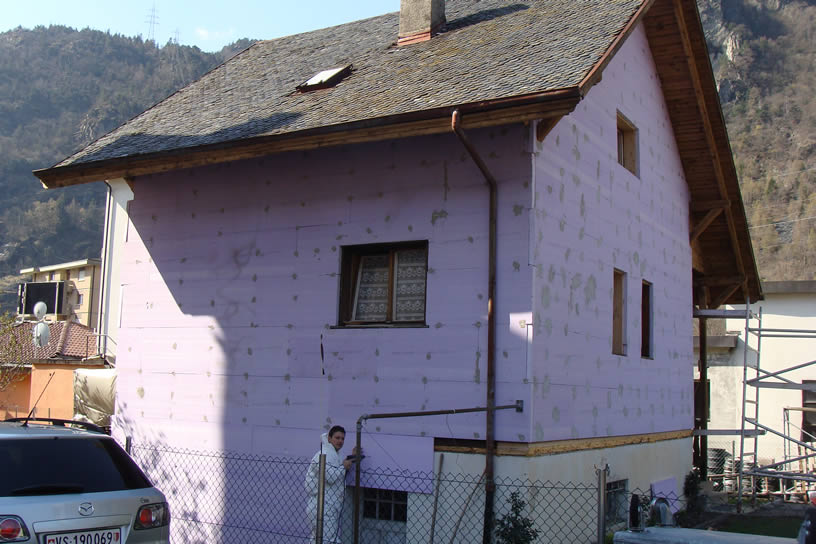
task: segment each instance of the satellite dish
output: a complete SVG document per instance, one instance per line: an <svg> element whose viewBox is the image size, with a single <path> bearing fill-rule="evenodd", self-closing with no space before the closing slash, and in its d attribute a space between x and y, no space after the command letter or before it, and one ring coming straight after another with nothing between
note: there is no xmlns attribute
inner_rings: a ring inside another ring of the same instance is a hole
<svg viewBox="0 0 816 544"><path fill-rule="evenodd" d="M34 326L33 331L33 342L35 347L41 348L47 346L50 339L50 330L48 324L44 322L39 322Z"/></svg>
<svg viewBox="0 0 816 544"><path fill-rule="evenodd" d="M40 321L44 318L47 311L47 306L44 302L40 301L34 305L33 312L37 320Z"/></svg>

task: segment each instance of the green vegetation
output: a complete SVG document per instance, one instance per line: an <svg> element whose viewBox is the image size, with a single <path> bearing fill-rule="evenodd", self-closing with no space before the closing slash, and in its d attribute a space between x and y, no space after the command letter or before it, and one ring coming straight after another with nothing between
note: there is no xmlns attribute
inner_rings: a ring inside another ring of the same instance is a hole
<svg viewBox="0 0 816 544"><path fill-rule="evenodd" d="M744 200L761 277L765 280L816 279L816 111L816 103L812 98L812 90L816 84L816 66L813 61L813 46L816 29L816 6L813 1L795 0L743 0L732 2L717 0L698 0L709 44Z"/></svg>

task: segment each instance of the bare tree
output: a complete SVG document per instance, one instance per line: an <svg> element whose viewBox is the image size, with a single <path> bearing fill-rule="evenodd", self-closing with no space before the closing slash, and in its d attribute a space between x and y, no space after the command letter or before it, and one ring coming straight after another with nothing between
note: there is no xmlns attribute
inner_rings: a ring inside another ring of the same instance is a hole
<svg viewBox="0 0 816 544"><path fill-rule="evenodd" d="M0 315L0 392L6 390L11 384L24 378L27 372L23 358L23 343L25 339L21 337L21 329L19 325L15 325L14 318L8 313Z"/></svg>

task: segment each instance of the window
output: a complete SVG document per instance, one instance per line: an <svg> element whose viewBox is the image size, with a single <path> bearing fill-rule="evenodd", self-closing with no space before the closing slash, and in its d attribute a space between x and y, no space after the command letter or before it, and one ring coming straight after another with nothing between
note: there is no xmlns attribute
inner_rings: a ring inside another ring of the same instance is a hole
<svg viewBox="0 0 816 544"><path fill-rule="evenodd" d="M627 498L628 480L623 480L611 481L606 483L606 512L605 516L607 528L627 522L628 502Z"/></svg>
<svg viewBox="0 0 816 544"><path fill-rule="evenodd" d="M364 488L363 502L363 517L373 519L388 521L406 522L407 518L407 492L403 491L371 488Z"/></svg>
<svg viewBox="0 0 816 544"><path fill-rule="evenodd" d="M653 291L651 282L642 281L641 306L641 357L650 359L653 355L653 345L652 322L653 319L652 296Z"/></svg>
<svg viewBox="0 0 816 544"><path fill-rule="evenodd" d="M816 392L812 391L802 390L802 405L803 409L802 418L802 425L801 442L816 442ZM803 380L802 385L812 385L816 384L816 380Z"/></svg>
<svg viewBox="0 0 816 544"><path fill-rule="evenodd" d="M50 272L48 277L48 281L56 281L57 277L57 276L56 272L52 272L54 271Z"/></svg>
<svg viewBox="0 0 816 544"><path fill-rule="evenodd" d="M426 241L395 244L378 244L343 247L342 258L340 315L340 325L364 325L379 324L392 325L425 324L425 316L428 245Z"/></svg>
<svg viewBox="0 0 816 544"><path fill-rule="evenodd" d="M80 306L82 305L84 300L84 296L82 293L78 293L77 298L77 305Z"/></svg>
<svg viewBox="0 0 816 544"><path fill-rule="evenodd" d="M636 127L624 116L619 112L617 112L617 150L618 162L637 177L639 175L638 154L638 132Z"/></svg>
<svg viewBox="0 0 816 544"><path fill-rule="evenodd" d="M82 280L85 279L86 275L86 268L84 267L78 269L78 280Z"/></svg>
<svg viewBox="0 0 816 544"><path fill-rule="evenodd" d="M613 285L612 346L612 350L613 354L622 355L626 355L625 325L626 273L614 268L613 279Z"/></svg>

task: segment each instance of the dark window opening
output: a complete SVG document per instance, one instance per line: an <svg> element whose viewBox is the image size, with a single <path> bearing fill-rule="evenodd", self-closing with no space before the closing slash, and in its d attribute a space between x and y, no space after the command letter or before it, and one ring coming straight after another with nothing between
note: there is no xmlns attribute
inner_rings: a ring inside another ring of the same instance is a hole
<svg viewBox="0 0 816 544"><path fill-rule="evenodd" d="M393 244L374 244L358 246L347 246L342 249L340 307L340 325L398 325L425 324L428 245L427 241Z"/></svg>
<svg viewBox="0 0 816 544"><path fill-rule="evenodd" d="M641 312L641 357L650 359L653 355L653 329L652 325L653 313L653 304L652 297L653 291L651 282L642 281Z"/></svg>
<svg viewBox="0 0 816 544"><path fill-rule="evenodd" d="M613 289L612 342L612 350L613 354L622 355L626 355L625 328L625 305L626 289L625 285L626 281L626 274L619 270L615 269L613 273Z"/></svg>
<svg viewBox="0 0 816 544"><path fill-rule="evenodd" d="M391 521L406 522L407 518L407 492L403 491L371 488L364 488L363 518Z"/></svg>

